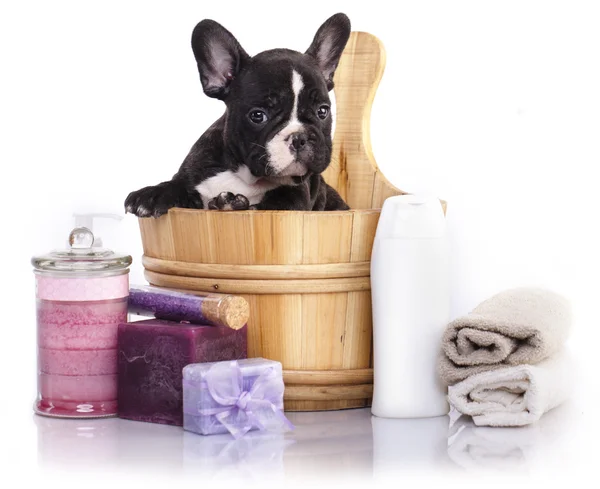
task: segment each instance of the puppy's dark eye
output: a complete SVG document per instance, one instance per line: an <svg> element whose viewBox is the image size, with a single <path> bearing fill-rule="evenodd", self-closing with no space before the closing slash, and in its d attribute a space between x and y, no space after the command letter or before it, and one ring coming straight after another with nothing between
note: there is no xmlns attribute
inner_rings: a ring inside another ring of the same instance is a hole
<svg viewBox="0 0 600 489"><path fill-rule="evenodd" d="M248 117L253 124L264 124L268 119L267 114L263 111L258 109L254 109L249 112Z"/></svg>
<svg viewBox="0 0 600 489"><path fill-rule="evenodd" d="M330 110L329 106L325 105L321 105L317 111L317 114L320 119L326 119L329 114Z"/></svg>

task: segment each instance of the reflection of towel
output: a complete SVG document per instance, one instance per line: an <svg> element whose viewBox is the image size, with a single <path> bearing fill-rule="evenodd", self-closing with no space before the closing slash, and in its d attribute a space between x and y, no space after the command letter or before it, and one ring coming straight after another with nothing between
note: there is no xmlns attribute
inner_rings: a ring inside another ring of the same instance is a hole
<svg viewBox="0 0 600 489"><path fill-rule="evenodd" d="M527 472L532 468L532 464L539 465L540 459L551 464L555 461L560 462L564 452L556 448L565 444L565 439L572 435L572 407L565 405L548 412L538 423L514 428L493 428L482 426L476 426L468 416L461 416L451 424L448 433L448 457L457 465L469 471L487 470L500 471L504 473Z"/></svg>
<svg viewBox="0 0 600 489"><path fill-rule="evenodd" d="M524 472L529 469L528 465L539 459L542 451L547 450L560 456L555 447L560 443L560 439L569 432L567 419L572 412L566 406L556 409L542 418L539 423L523 427L502 428L476 427L468 416L462 416L451 425L448 436L448 456L457 465L472 472L480 469L515 472ZM543 457L547 460L553 457Z"/></svg>
<svg viewBox="0 0 600 489"><path fill-rule="evenodd" d="M446 329L443 340L443 353L439 365L440 376L448 385L452 385L472 375L508 365L535 364L547 358L562 347L567 337L571 319L570 305L565 298L555 293L544 289L530 288L517 288L502 292L481 303L469 314L451 322Z"/></svg>
<svg viewBox="0 0 600 489"><path fill-rule="evenodd" d="M527 462L526 455L531 446L535 444L536 430L530 427L497 429L498 428L476 427L469 417L461 416L450 430L448 441L448 455L454 463L468 470L487 469L495 469L499 470L508 469L513 472L523 470Z"/></svg>
<svg viewBox="0 0 600 489"><path fill-rule="evenodd" d="M571 373L570 362L567 355L562 352L536 365L520 365L512 367L505 367L471 376L465 380L449 388L449 401L460 413L472 416L475 424L479 426L523 426L537 421L543 414L567 400L571 384Z"/></svg>

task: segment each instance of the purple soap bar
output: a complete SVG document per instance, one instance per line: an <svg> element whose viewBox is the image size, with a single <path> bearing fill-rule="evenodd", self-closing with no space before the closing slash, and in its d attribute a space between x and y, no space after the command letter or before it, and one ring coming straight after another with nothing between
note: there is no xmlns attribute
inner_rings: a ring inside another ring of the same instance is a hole
<svg viewBox="0 0 600 489"><path fill-rule="evenodd" d="M281 429L293 427L282 414L283 408L284 386L281 363L263 358L252 358L235 362L221 362L187 365L183 371L183 389L184 429L204 435L220 434L229 432L236 438L243 436L248 430L261 429Z"/></svg>
<svg viewBox="0 0 600 489"><path fill-rule="evenodd" d="M128 313L173 321L182 321L205 325L226 326L235 329L239 329L245 326L249 317L249 305L243 297L234 295L214 294L198 295L150 286L131 286L129 291L128 304Z"/></svg>
<svg viewBox="0 0 600 489"><path fill-rule="evenodd" d="M205 326L176 323L164 320L153 319L130 323L121 323L118 328L118 417L134 420L183 426L182 370L187 364L242 359L247 358L247 327L237 330L226 327Z"/></svg>

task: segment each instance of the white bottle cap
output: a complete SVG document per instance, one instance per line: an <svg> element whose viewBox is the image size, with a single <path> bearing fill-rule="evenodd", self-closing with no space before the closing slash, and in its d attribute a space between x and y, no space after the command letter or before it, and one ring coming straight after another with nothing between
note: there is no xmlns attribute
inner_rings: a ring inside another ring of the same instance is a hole
<svg viewBox="0 0 600 489"><path fill-rule="evenodd" d="M441 203L439 199L422 195L407 194L388 198L384 203L376 234L376 239L393 239L402 238L406 239L439 238L444 236L446 227L446 221Z"/></svg>

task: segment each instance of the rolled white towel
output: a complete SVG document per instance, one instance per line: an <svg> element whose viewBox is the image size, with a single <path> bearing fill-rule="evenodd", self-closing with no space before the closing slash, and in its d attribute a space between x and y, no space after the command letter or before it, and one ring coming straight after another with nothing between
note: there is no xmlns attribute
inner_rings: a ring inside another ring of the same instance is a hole
<svg viewBox="0 0 600 489"><path fill-rule="evenodd" d="M524 426L539 420L543 414L564 402L570 395L572 383L572 362L569 354L563 351L536 365L522 365L500 368L471 376L456 385L449 387L449 401L460 413L472 416L474 423L478 426Z"/></svg>

